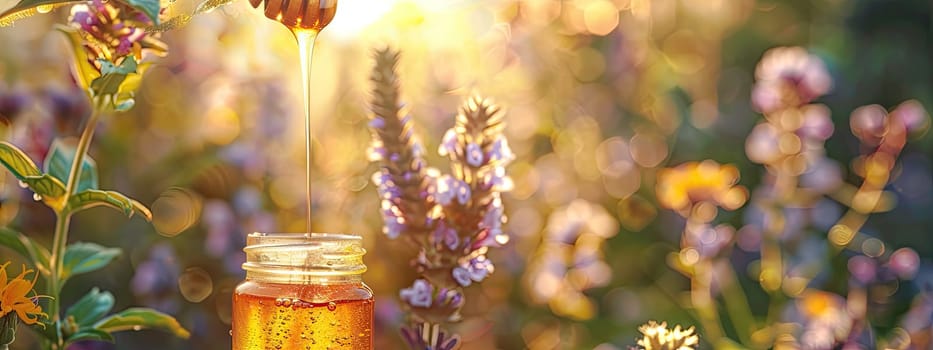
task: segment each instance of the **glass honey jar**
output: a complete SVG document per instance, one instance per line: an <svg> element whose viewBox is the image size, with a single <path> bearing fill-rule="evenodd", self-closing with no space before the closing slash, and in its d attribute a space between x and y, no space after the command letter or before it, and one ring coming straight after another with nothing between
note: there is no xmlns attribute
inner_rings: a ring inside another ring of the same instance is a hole
<svg viewBox="0 0 933 350"><path fill-rule="evenodd" d="M248 259L243 265L247 278L236 287L233 295L232 338L233 350L301 350L330 349L365 350L373 348L373 291L361 280L366 268L362 259L365 252L359 236L339 234L281 234L253 233L248 236L245 250Z"/></svg>

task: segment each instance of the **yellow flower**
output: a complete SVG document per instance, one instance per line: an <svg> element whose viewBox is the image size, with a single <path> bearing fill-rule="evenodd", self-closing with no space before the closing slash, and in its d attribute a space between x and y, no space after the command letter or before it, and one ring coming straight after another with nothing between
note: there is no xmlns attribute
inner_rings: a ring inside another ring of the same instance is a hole
<svg viewBox="0 0 933 350"><path fill-rule="evenodd" d="M738 169L731 165L723 165L711 160L706 160L701 162L688 162L673 168L662 169L658 174L657 191L658 200L660 205L680 212L691 209L693 205L703 202L709 202L729 210L734 210L744 204L747 198L747 190L741 186L736 186L739 176Z"/></svg>
<svg viewBox="0 0 933 350"><path fill-rule="evenodd" d="M672 330L667 329L667 323L663 322L659 324L655 321L648 321L650 322L639 327L639 331L643 334L643 338L638 340L637 344L645 350L694 350L698 343L698 336L694 334L694 327L683 330L679 324Z"/></svg>
<svg viewBox="0 0 933 350"><path fill-rule="evenodd" d="M38 317L48 317L34 301L37 296L33 290L38 274L35 274L32 281L26 281L25 276L36 271L27 268L24 265L22 273L13 279L7 280L6 266L10 264L8 262L0 267L0 317L3 317L10 313L15 311L19 318L26 324L30 325L38 323ZM27 297L30 293L35 294L31 297Z"/></svg>

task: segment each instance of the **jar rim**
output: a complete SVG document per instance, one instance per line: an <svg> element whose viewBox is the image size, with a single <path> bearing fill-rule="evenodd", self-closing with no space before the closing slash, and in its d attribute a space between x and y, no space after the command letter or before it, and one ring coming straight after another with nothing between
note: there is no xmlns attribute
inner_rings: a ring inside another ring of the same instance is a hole
<svg viewBox="0 0 933 350"><path fill-rule="evenodd" d="M279 279L301 276L336 276L359 275L367 270L362 258L366 251L362 246L362 237L357 235L332 233L267 233L255 232L247 235L247 243L243 250L248 258L242 266L249 276Z"/></svg>
<svg viewBox="0 0 933 350"><path fill-rule="evenodd" d="M339 233L274 233L252 232L247 237L247 243L246 248L252 245L273 244L293 244L302 243L325 242L332 242L336 243L345 242L350 243L362 241L362 237L358 235Z"/></svg>

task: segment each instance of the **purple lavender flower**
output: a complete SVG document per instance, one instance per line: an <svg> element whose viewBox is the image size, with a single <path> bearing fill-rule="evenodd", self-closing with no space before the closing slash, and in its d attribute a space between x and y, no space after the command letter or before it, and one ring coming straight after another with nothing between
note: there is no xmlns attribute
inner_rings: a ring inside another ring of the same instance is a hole
<svg viewBox="0 0 933 350"><path fill-rule="evenodd" d="M46 106L48 111L55 123L56 130L59 135L74 135L78 133L81 122L90 115L91 107L84 91L77 88L64 89L50 88L42 92L43 101Z"/></svg>
<svg viewBox="0 0 933 350"><path fill-rule="evenodd" d="M454 279L460 286L465 287L469 286L472 282L471 274L470 271L463 267L459 266L452 269L452 276Z"/></svg>
<svg viewBox="0 0 933 350"><path fill-rule="evenodd" d="M461 338L457 335L452 335L440 328L439 325L433 325L421 323L416 323L411 326L402 328L402 334L404 339L411 349L438 350L451 350L459 348ZM437 339L432 342L426 339Z"/></svg>
<svg viewBox="0 0 933 350"><path fill-rule="evenodd" d="M802 105L810 102L814 99L827 93L832 88L832 80L823 62L816 56L809 53L801 47L778 47L767 51L763 56L756 69L755 75L757 80L752 93L752 100L755 108L764 113L770 113L784 108Z"/></svg>
<svg viewBox="0 0 933 350"><path fill-rule="evenodd" d="M445 133L437 153L450 159L452 174L444 175L433 169L425 169L421 147L414 135L410 116L402 116L398 99L398 86L395 70L398 54L389 50L376 53L377 64L372 76L375 85L373 108L375 115L369 123L375 137L368 156L381 164L381 170L372 176L380 197L385 233L390 239L406 235L420 250L412 264L422 276L398 294L409 310L415 326L403 329L403 335L413 349L445 349L458 347L457 337L447 338L441 324L459 321L464 300L462 288L481 282L495 269L485 254L489 247L496 247L508 241L502 227L505 219L500 192L511 190L512 184L505 171L505 166L515 158L502 133L503 116L498 107L479 97L470 98L463 106L454 126Z"/></svg>
<svg viewBox="0 0 933 350"><path fill-rule="evenodd" d="M88 56L88 62L97 69L101 69L100 58L119 65L126 56L134 55L137 61L141 61L143 50L163 55L166 50L166 45L160 41L152 34L147 33L144 28L152 24L151 20L141 12L129 6L117 1L92 0L89 4L80 4L72 6L70 20L72 27L77 28L84 39L84 48Z"/></svg>
<svg viewBox="0 0 933 350"><path fill-rule="evenodd" d="M433 181L426 173L423 157L423 150L413 132L411 117L404 114L399 100L398 80L395 68L398 58L397 53L386 50L376 53L377 66L371 77L376 87L372 104L373 116L370 123L374 138L369 154L371 160L379 162L381 170L372 177L382 199L382 211L385 224L384 233L393 239L403 234L418 236L432 232L430 213L434 205L434 194L431 188Z"/></svg>
<svg viewBox="0 0 933 350"><path fill-rule="evenodd" d="M921 132L929 127L930 123L930 116L920 102L916 100L908 100L897 106L892 112L893 118L904 124L908 132Z"/></svg>
<svg viewBox="0 0 933 350"><path fill-rule="evenodd" d="M475 282L481 282L490 274L494 271L494 267L491 261L484 255L480 255L470 260L468 266L467 264L467 269L469 273L469 277Z"/></svg>
<svg viewBox="0 0 933 350"><path fill-rule="evenodd" d="M0 86L0 121L9 124L16 120L16 119L24 108L30 101L30 96L23 91L13 90L5 90L1 84Z"/></svg>
<svg viewBox="0 0 933 350"><path fill-rule="evenodd" d="M179 268L173 249L168 244L159 244L151 248L149 258L138 265L130 284L131 290L147 304L163 312L174 313L179 306L175 296L177 292L177 280L179 276Z"/></svg>
<svg viewBox="0 0 933 350"><path fill-rule="evenodd" d="M484 160L484 156L483 152L478 144L472 142L467 144L465 152L466 159L466 163L473 167L477 167L481 166Z"/></svg>
<svg viewBox="0 0 933 350"><path fill-rule="evenodd" d="M506 164L514 160L515 156L512 151L509 145L507 140L503 137L499 137L494 141L491 149L489 152L488 156L491 163L500 164Z"/></svg>
<svg viewBox="0 0 933 350"><path fill-rule="evenodd" d="M457 150L457 134L454 129L449 129L445 134L442 139L441 144L438 149L438 154L442 156L448 156L452 154L456 154Z"/></svg>
<svg viewBox="0 0 933 350"><path fill-rule="evenodd" d="M434 233L435 235L434 240L442 244L442 246L454 252L460 245L460 238L457 234L456 230L448 226L442 221L437 223Z"/></svg>
<svg viewBox="0 0 933 350"><path fill-rule="evenodd" d="M880 145L885 137L892 134L896 135L903 132L916 132L926 129L930 122L930 118L920 103L914 100L904 102L895 108L889 114L881 105L870 105L859 107L852 112L850 119L850 127L854 135L863 143L870 146ZM895 132L897 128L901 128L902 132Z"/></svg>
<svg viewBox="0 0 933 350"><path fill-rule="evenodd" d="M405 302L414 307L427 308L431 306L433 289L429 282L423 279L417 279L411 287L402 289L399 294L401 299Z"/></svg>

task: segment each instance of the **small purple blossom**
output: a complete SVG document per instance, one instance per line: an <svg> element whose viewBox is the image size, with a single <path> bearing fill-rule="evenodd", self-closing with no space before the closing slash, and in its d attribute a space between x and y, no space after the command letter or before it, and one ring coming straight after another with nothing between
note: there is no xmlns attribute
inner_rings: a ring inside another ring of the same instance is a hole
<svg viewBox="0 0 933 350"><path fill-rule="evenodd" d="M795 132L803 138L812 140L825 141L833 134L834 126L830 117L830 110L824 105L808 105L801 108L802 118L802 124Z"/></svg>
<svg viewBox="0 0 933 350"><path fill-rule="evenodd" d="M850 117L850 127L854 135L863 143L870 146L878 146L886 136L892 133L897 134L903 132L918 132L927 128L930 122L930 118L920 103L914 100L910 100L902 103L889 113L881 105L869 105L860 107L854 110ZM899 127L902 131L894 133Z"/></svg>
<svg viewBox="0 0 933 350"><path fill-rule="evenodd" d="M148 305L164 312L174 313L178 307L178 300L172 296L177 295L177 282L180 268L176 259L175 253L171 246L164 244L159 244L152 247L148 258L137 266L130 284L131 290Z"/></svg>
<svg viewBox="0 0 933 350"><path fill-rule="evenodd" d="M435 230L435 240L441 243L448 249L452 251L457 249L460 244L460 239L457 234L456 230L448 226L442 221L437 224Z"/></svg>
<svg viewBox="0 0 933 350"><path fill-rule="evenodd" d="M387 158L387 151L385 147L377 146L374 145L368 149L367 154L368 160L375 162L383 160Z"/></svg>
<svg viewBox="0 0 933 350"><path fill-rule="evenodd" d="M715 227L705 224L694 227L688 227L685 231L683 245L691 247L697 250L701 256L709 258L718 255L723 249L732 244L735 231L731 226L725 225L720 225Z"/></svg>
<svg viewBox="0 0 933 350"><path fill-rule="evenodd" d="M800 181L800 186L818 193L829 193L839 187L843 183L841 166L835 161L825 157L821 157L816 160L810 165L805 173L801 174Z"/></svg>
<svg viewBox="0 0 933 350"><path fill-rule="evenodd" d="M399 217L390 213L384 212L383 218L385 224L383 228L383 233L387 235L390 239L394 239L398 237L405 230L405 226Z"/></svg>
<svg viewBox="0 0 933 350"><path fill-rule="evenodd" d="M204 203L202 211L201 222L205 227L207 232L207 236L205 240L205 249L208 254L215 257L220 257L226 254L231 246L230 241L232 233L236 231L238 224L236 216L230 206L225 202L217 200L211 200Z"/></svg>
<svg viewBox="0 0 933 350"><path fill-rule="evenodd" d="M463 295L458 289L440 288L434 300L434 305L449 310L454 310L454 311L449 318L453 320L459 318L458 310L462 307L464 302Z"/></svg>
<svg viewBox="0 0 933 350"><path fill-rule="evenodd" d="M777 47L766 52L756 68L755 75L757 81L753 89L752 96L753 105L760 111L764 113L770 113L788 107L798 106L808 103L814 99L827 93L832 87L832 81L825 65L820 58L809 53L801 47Z"/></svg>
<svg viewBox="0 0 933 350"><path fill-rule="evenodd" d="M369 128L384 128L386 124L385 125L385 120L380 117L376 117L372 118L368 124Z"/></svg>
<svg viewBox="0 0 933 350"><path fill-rule="evenodd" d="M453 350L459 348L460 344L460 337L457 335L452 335L442 329L436 325L432 326L428 324L421 323L417 323L409 327L403 327L401 331L404 339L411 349L426 350ZM430 329L425 328L430 327Z"/></svg>
<svg viewBox="0 0 933 350"><path fill-rule="evenodd" d="M488 275L494 271L494 267L492 263L487 259L485 255L481 255L477 257L470 260L468 266L469 277L475 282L480 282L484 280Z"/></svg>
<svg viewBox="0 0 933 350"><path fill-rule="evenodd" d="M908 100L897 106L892 112L893 118L903 123L908 132L920 132L930 126L930 116L919 101L915 100Z"/></svg>
<svg viewBox="0 0 933 350"><path fill-rule="evenodd" d="M452 271L452 276L454 279L460 286L465 287L469 286L472 282L471 273L465 268L460 266L456 266Z"/></svg>
<svg viewBox="0 0 933 350"><path fill-rule="evenodd" d="M858 255L849 259L847 266L853 278L862 284L868 284L874 281L877 275L877 263L872 259L866 256Z"/></svg>
<svg viewBox="0 0 933 350"><path fill-rule="evenodd" d="M450 204L454 198L455 192L453 188L457 180L452 177L448 175L444 175L437 179L436 184L436 190L435 199L437 203L443 206L446 206Z"/></svg>
<svg viewBox="0 0 933 350"><path fill-rule="evenodd" d="M456 188L456 197L459 204L464 205L470 202L470 200L472 193L470 186L463 182L458 180L456 183L457 187Z"/></svg>
<svg viewBox="0 0 933 350"><path fill-rule="evenodd" d="M443 206L451 205L454 199L461 205L466 205L470 200L472 192L469 185L462 181L454 178L448 175L445 175L438 178L437 185L436 201Z"/></svg>
<svg viewBox="0 0 933 350"><path fill-rule="evenodd" d="M431 306L433 288L427 280L421 279L417 279L411 287L402 289L399 294L401 299L405 302L414 307L427 308Z"/></svg>
<svg viewBox="0 0 933 350"><path fill-rule="evenodd" d="M475 143L471 142L466 145L466 163L473 167L478 167L482 165L484 160L484 156L483 151L479 145Z"/></svg>
<svg viewBox="0 0 933 350"><path fill-rule="evenodd" d="M887 113L885 109L879 105L867 105L855 109L851 114L849 122L851 131L858 139L867 144L876 145L884 135L886 128L886 119Z"/></svg>
<svg viewBox="0 0 933 350"><path fill-rule="evenodd" d="M457 135L454 129L449 129L443 137L441 144L438 149L438 154L442 156L448 156L455 155L457 150L457 142L458 140Z"/></svg>
<svg viewBox="0 0 933 350"><path fill-rule="evenodd" d="M487 172L483 180L486 187L493 191L505 192L510 191L514 188L514 184L511 178L506 175L505 168L501 166L497 166L492 169L492 171Z"/></svg>
<svg viewBox="0 0 933 350"><path fill-rule="evenodd" d="M914 250L910 248L901 248L893 252L888 262L888 267L899 277L903 279L912 279L916 274L919 268L920 259L918 253Z"/></svg>
<svg viewBox="0 0 933 350"><path fill-rule="evenodd" d="M490 162L502 163L503 165L508 163L514 160L515 156L512 151L506 138L500 137L494 141L492 148L488 156Z"/></svg>

